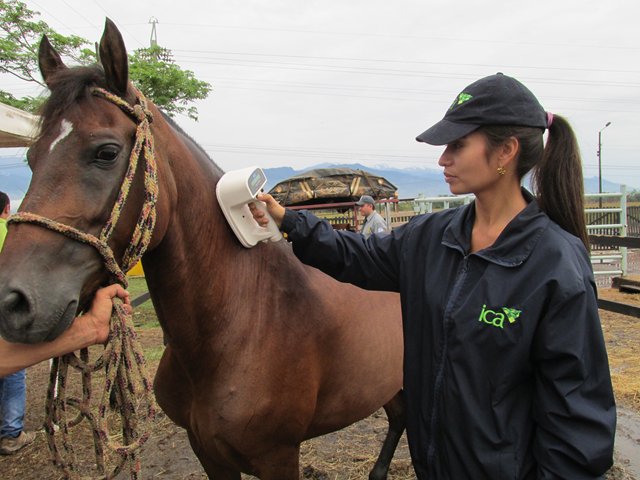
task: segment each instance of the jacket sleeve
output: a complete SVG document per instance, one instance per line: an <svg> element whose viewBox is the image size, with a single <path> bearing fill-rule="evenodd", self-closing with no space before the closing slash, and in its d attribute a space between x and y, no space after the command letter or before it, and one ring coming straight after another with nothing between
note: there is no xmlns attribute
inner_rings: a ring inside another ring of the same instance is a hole
<svg viewBox="0 0 640 480"><path fill-rule="evenodd" d="M533 349L536 383L533 413L537 426L534 441L534 454L538 463L538 479L591 479L602 478L613 462L613 450L616 421L616 410L606 350L599 317L595 289L591 277L586 275L575 289L558 284L547 313L538 326L538 333Z"/></svg>
<svg viewBox="0 0 640 480"><path fill-rule="evenodd" d="M403 228L395 230L392 234L381 236L373 235L366 239L360 234L347 231L335 231L327 221L318 218L308 212L287 210L282 225L282 230L288 234L288 238L292 241L295 255L303 262L319 269L340 281L351 283L365 289L376 290L399 291L399 272L401 260L399 253L401 249Z"/></svg>

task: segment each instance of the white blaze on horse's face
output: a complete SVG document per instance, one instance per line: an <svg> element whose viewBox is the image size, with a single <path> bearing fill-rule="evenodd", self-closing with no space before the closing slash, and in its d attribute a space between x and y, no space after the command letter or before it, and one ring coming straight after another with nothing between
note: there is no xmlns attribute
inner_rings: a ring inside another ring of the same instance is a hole
<svg viewBox="0 0 640 480"><path fill-rule="evenodd" d="M65 119L61 120L60 134L56 138L51 144L49 149L49 153L51 153L57 144L60 142L70 134L72 133L73 129L73 124L69 121Z"/></svg>

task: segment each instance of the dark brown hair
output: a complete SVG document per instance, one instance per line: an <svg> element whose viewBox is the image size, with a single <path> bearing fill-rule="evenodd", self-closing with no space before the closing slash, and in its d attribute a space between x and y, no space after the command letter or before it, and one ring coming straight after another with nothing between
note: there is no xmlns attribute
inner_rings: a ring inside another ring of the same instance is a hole
<svg viewBox="0 0 640 480"><path fill-rule="evenodd" d="M10 202L10 200L7 194L3 192L0 192L0 212L3 212L6 207Z"/></svg>
<svg viewBox="0 0 640 480"><path fill-rule="evenodd" d="M560 116L555 115L549 128L547 142L544 146L541 128L501 126L486 126L478 129L486 136L490 151L502 144L509 138L513 137L518 140L520 147L517 163L517 173L520 180L530 171L532 171L532 183L541 209L554 221L565 230L579 238L589 251L589 245L584 213L584 188L581 158L575 135L567 120Z"/></svg>

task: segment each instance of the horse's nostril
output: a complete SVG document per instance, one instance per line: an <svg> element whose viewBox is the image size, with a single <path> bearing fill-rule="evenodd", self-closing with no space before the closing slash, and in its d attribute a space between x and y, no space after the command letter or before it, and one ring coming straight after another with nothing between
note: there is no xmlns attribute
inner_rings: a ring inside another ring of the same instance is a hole
<svg viewBox="0 0 640 480"><path fill-rule="evenodd" d="M29 313L30 309L29 301L25 295L21 292L15 290L8 293L2 301L2 309L5 313L10 314L25 314Z"/></svg>
<svg viewBox="0 0 640 480"><path fill-rule="evenodd" d="M7 329L14 332L23 332L27 330L33 321L31 313L31 305L27 296L22 292L18 290L12 290L0 297L0 322L2 325L3 334L8 334Z"/></svg>

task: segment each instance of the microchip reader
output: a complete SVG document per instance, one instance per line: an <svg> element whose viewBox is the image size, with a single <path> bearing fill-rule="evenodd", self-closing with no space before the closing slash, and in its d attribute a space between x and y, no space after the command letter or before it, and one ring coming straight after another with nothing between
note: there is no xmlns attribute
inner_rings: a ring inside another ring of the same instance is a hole
<svg viewBox="0 0 640 480"><path fill-rule="evenodd" d="M216 188L216 194L221 210L239 241L245 248L251 248L261 241L280 241L283 237L274 220L268 214L265 203L255 200L257 194L261 191L267 180L266 176L260 167L249 167L225 173L218 182ZM248 206L250 202L254 203L258 209L264 211L270 220L266 227L261 227L254 219Z"/></svg>

